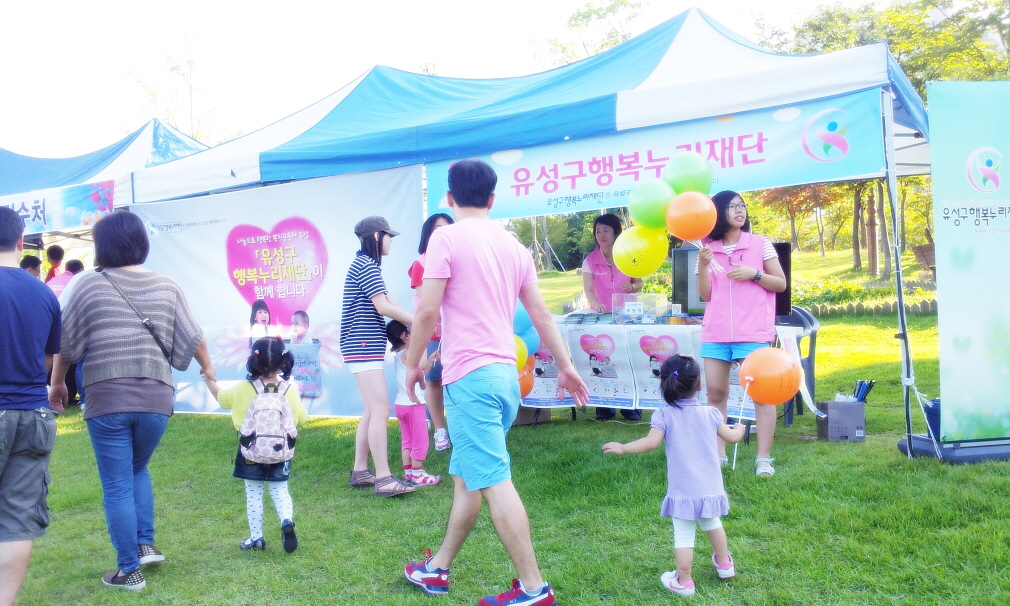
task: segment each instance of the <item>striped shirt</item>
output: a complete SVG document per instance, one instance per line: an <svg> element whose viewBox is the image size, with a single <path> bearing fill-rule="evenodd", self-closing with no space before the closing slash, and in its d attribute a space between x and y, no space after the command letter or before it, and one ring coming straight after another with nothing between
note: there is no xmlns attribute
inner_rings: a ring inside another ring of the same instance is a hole
<svg viewBox="0 0 1010 606"><path fill-rule="evenodd" d="M344 361L352 363L357 362L379 361L384 360L386 345L385 322L372 303L371 298L387 292L379 265L364 252L358 252L348 271L344 285L340 346Z"/></svg>
<svg viewBox="0 0 1010 606"><path fill-rule="evenodd" d="M85 386L112 379L129 378L149 378L173 386L171 368L154 338L136 313L103 275L96 272L86 272L78 280L63 312L62 357L67 364L77 362L86 357L83 372ZM148 319L171 356L171 366L179 370L186 370L204 335L191 313L182 290L171 278L151 271L135 271L114 267L105 271Z"/></svg>

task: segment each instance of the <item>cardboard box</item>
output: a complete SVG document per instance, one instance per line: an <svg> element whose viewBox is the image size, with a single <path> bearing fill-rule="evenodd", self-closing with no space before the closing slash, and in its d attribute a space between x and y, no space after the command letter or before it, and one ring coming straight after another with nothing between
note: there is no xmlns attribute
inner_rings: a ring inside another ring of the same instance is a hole
<svg viewBox="0 0 1010 606"><path fill-rule="evenodd" d="M512 424L513 427L517 426L532 425L534 421L534 416L538 409L541 413L537 419L537 424L547 423L551 421L551 417L552 409L548 408L539 409L522 406L521 405L515 420Z"/></svg>
<svg viewBox="0 0 1010 606"><path fill-rule="evenodd" d="M818 439L826 439L830 441L865 441L865 402L836 402L818 402L818 408L828 414L827 418L817 418Z"/></svg>

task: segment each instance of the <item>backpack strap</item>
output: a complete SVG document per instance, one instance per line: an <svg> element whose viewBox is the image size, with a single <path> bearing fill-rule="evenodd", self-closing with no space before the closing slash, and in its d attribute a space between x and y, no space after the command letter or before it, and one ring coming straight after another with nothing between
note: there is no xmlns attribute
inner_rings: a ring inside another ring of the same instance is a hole
<svg viewBox="0 0 1010 606"><path fill-rule="evenodd" d="M249 380L254 389L257 394L265 393L265 387L262 381L258 378L253 380Z"/></svg>
<svg viewBox="0 0 1010 606"><path fill-rule="evenodd" d="M281 381L277 386L277 392L284 395L290 387L291 383L287 381Z"/></svg>

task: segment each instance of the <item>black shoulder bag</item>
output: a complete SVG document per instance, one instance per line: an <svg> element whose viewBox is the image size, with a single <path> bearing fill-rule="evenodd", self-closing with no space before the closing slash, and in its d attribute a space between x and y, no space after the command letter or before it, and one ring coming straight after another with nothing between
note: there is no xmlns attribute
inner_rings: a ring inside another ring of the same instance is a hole
<svg viewBox="0 0 1010 606"><path fill-rule="evenodd" d="M111 278L105 271L100 272L123 298L126 302L140 318L143 325L147 328L161 350L166 359L171 363L171 355L157 334L150 319L144 315L126 295L122 290Z"/></svg>

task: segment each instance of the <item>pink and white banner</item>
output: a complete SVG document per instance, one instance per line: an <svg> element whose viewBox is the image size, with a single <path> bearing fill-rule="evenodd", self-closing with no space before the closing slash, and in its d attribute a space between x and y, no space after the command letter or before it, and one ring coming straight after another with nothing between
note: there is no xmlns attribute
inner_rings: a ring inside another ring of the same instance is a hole
<svg viewBox="0 0 1010 606"><path fill-rule="evenodd" d="M391 255L383 258L382 273L392 298L410 310L412 298L407 270L415 258L422 220L421 166L317 179L155 204L134 205L130 209L146 221L152 249L146 267L172 277L182 286L190 305L206 334L221 382L243 380L251 341L262 336L280 336L297 359L294 375L310 415L360 415L363 407L354 378L342 362L339 345L343 290L346 271L360 245L352 227L367 215L383 215L400 235L393 240ZM193 364L187 373L177 373L177 412L216 412L219 408L202 383ZM396 387L392 364L387 369L387 382L394 396Z"/></svg>

